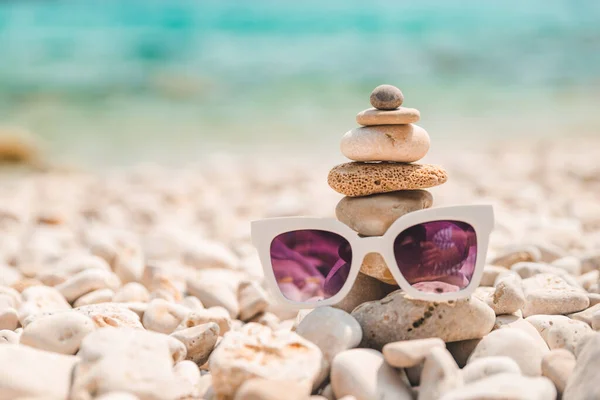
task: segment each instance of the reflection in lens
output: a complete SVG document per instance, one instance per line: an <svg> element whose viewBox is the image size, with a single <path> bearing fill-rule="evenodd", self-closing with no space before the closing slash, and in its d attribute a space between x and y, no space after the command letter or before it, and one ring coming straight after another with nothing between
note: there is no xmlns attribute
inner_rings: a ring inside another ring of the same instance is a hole
<svg viewBox="0 0 600 400"><path fill-rule="evenodd" d="M299 302L316 301L330 298L340 291L347 279L350 269L352 254L349 242L338 234L319 230L300 230L283 233L277 236L271 243L270 252L272 266L276 280L280 290L287 299Z"/></svg>
<svg viewBox="0 0 600 400"><path fill-rule="evenodd" d="M472 279L475 267L477 251L477 241L475 232L472 226L466 223L458 221L446 220L442 221L435 221L419 224L405 230L398 235L394 243L394 250L395 258L401 273L410 284L419 291L437 293L455 292L464 289Z"/></svg>

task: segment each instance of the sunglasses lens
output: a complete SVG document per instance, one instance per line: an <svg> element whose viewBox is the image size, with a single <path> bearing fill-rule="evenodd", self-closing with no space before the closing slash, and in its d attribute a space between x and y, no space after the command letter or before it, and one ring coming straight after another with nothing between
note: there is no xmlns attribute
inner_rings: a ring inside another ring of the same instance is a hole
<svg viewBox="0 0 600 400"><path fill-rule="evenodd" d="M454 292L459 291L467 287L471 280L475 269L477 250L477 240L475 232L472 226L463 222L447 220L423 223L413 226L400 233L394 241L394 253L397 264L401 273L411 286L423 292L438 293Z"/></svg>
<svg viewBox="0 0 600 400"><path fill-rule="evenodd" d="M277 283L282 293L287 299L298 302L314 302L330 298L339 292L347 280L352 259L352 253L349 242L338 234L319 230L297 230L278 235L272 242L270 248L270 254L272 266Z"/></svg>

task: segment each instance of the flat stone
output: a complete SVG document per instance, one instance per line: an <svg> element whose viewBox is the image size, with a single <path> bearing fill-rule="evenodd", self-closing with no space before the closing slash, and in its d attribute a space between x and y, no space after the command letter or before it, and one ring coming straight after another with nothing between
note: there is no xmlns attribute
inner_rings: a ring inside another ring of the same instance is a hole
<svg viewBox="0 0 600 400"><path fill-rule="evenodd" d="M408 163L417 161L423 158L429 150L430 146L430 139L427 131L417 125L411 124L406 125L387 125L371 126L355 128L349 131L342 137L340 146L342 154L349 159L362 162L385 161Z"/></svg>
<svg viewBox="0 0 600 400"><path fill-rule="evenodd" d="M526 318L526 321L533 325L538 331L547 344L550 349L558 349L563 348L574 353L578 342L584 337L592 332L591 326L582 321L574 320L562 315L534 315Z"/></svg>
<svg viewBox="0 0 600 400"><path fill-rule="evenodd" d="M395 342L386 344L383 348L383 354L386 361L389 365L398 368L408 368L413 367L423 362L432 349L437 347L441 348L445 348L445 344L440 338L429 338L425 339L420 339Z"/></svg>
<svg viewBox="0 0 600 400"><path fill-rule="evenodd" d="M470 363L462 369L462 373L465 384L468 384L488 377L496 374L503 373L522 374L518 364L511 358L504 356L491 356L489 357L479 358Z"/></svg>
<svg viewBox="0 0 600 400"><path fill-rule="evenodd" d="M450 353L444 348L438 347L434 347L426 357L420 380L419 395L418 400L437 400L446 393L452 390L463 386L463 378L461 371Z"/></svg>
<svg viewBox="0 0 600 400"><path fill-rule="evenodd" d="M318 377L321 369L322 355L318 347L295 333L287 331L274 331L260 324L248 323L238 331L231 331L227 333L212 354L209 360L209 366L212 377L212 385L217 398L230 398L234 397L240 386L246 381L253 378L267 378L271 380L293 380L310 392L314 382Z"/></svg>
<svg viewBox="0 0 600 400"><path fill-rule="evenodd" d="M550 274L538 274L522 281L524 293L526 297L526 304L522 311L525 317L538 314L567 314L580 311L586 309L589 305L589 300L584 290L569 284L562 278L558 276Z"/></svg>
<svg viewBox="0 0 600 400"><path fill-rule="evenodd" d="M507 356L514 360L519 366L523 374L529 376L541 376L541 362L542 358L547 351L545 352L537 346L535 341L528 334L516 329L500 329L490 333L480 341L470 356L467 365L478 359L493 356Z"/></svg>
<svg viewBox="0 0 600 400"><path fill-rule="evenodd" d="M385 84L376 87L372 92L370 96L370 101L371 105L377 109L382 110L393 110L399 107L403 103L404 97L400 89L394 86Z"/></svg>
<svg viewBox="0 0 600 400"><path fill-rule="evenodd" d="M572 373L576 365L576 359L572 352L565 349L554 349L545 355L542 360L542 375L550 379L554 384L558 392L559 396L562 396L567 384L568 380Z"/></svg>
<svg viewBox="0 0 600 400"><path fill-rule="evenodd" d="M422 189L444 184L447 179L447 172L441 167L428 164L383 163L366 163L352 162L336 166L329 172L328 181L331 188L340 193L350 197L364 196L379 193L384 193L402 190Z"/></svg>
<svg viewBox="0 0 600 400"><path fill-rule="evenodd" d="M337 204L336 211L336 215L337 219L345 224L355 231L364 236L382 236L395 221L402 216L411 212L432 207L433 201L433 197L428 191L422 190L408 190L389 193L378 194L361 197L345 197Z"/></svg>
<svg viewBox="0 0 600 400"><path fill-rule="evenodd" d="M566 387L562 399L567 400L596 399L600 397L600 385L598 385L598 372L600 368L600 334L595 333L590 335L583 341L579 342L576 352L577 361L571 375L567 381Z"/></svg>
<svg viewBox="0 0 600 400"><path fill-rule="evenodd" d="M369 349L351 349L338 354L332 362L331 379L331 384L335 395L338 399L348 395L354 396L358 400L390 399L401 400L408 400L413 398L405 377L401 373L385 363L383 355L377 351Z"/></svg>
<svg viewBox="0 0 600 400"><path fill-rule="evenodd" d="M76 357L57 354L36 349L30 347L11 344L2 344L0 348L0 399L12 399L32 397L60 399L65 399L69 397L72 369L79 359Z"/></svg>
<svg viewBox="0 0 600 400"><path fill-rule="evenodd" d="M552 382L548 379L544 377L531 377L510 373L500 373L474 382L452 391L440 398L440 400L490 400L494 399L513 400L547 400L556 399L556 390Z"/></svg>
<svg viewBox="0 0 600 400"><path fill-rule="evenodd" d="M359 272L353 286L345 298L333 306L334 308L338 308L350 313L359 305L367 302L382 299L390 293L398 289L397 285L386 284L380 280L371 277Z"/></svg>
<svg viewBox="0 0 600 400"><path fill-rule="evenodd" d="M310 393L306 391L306 388L291 380L283 381L276 381L259 378L251 379L242 384L235 397L234 400L279 400L283 399L290 400L306 400Z"/></svg>
<svg viewBox="0 0 600 400"><path fill-rule="evenodd" d="M363 332L363 339L362 346L381 349L385 344L404 340L419 339L438 337L446 342L480 338L490 332L495 323L495 315L492 309L480 300L475 297L453 301L441 302L430 302L414 299L399 291L395 291L381 300L365 303L356 308L352 314L362 326Z"/></svg>
<svg viewBox="0 0 600 400"><path fill-rule="evenodd" d="M96 327L92 319L84 315L69 310L37 319L25 327L21 336L20 343L32 347L57 353L74 355L77 352L84 337L96 329Z"/></svg>
<svg viewBox="0 0 600 400"><path fill-rule="evenodd" d="M362 111L357 114L356 119L357 123L364 126L391 125L411 124L420 120L420 113L418 109L404 107L400 107L393 110L379 110L375 108L370 108Z"/></svg>
<svg viewBox="0 0 600 400"><path fill-rule="evenodd" d="M205 363L216 345L219 334L219 328L217 324L213 322L195 326L177 331L171 334L171 336L183 343L187 350L187 359L199 365L201 365Z"/></svg>

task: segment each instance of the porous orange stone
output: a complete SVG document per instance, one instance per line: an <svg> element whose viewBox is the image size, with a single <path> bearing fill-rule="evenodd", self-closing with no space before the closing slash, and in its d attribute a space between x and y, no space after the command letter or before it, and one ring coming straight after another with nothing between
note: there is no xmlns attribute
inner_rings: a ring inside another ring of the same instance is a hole
<svg viewBox="0 0 600 400"><path fill-rule="evenodd" d="M336 166L329 172L328 183L333 190L350 197L364 196L379 193L384 193L402 190L422 189L436 186L445 183L447 179L447 173L442 167L434 165L424 164L389 163L385 162L377 163L350 162Z"/></svg>

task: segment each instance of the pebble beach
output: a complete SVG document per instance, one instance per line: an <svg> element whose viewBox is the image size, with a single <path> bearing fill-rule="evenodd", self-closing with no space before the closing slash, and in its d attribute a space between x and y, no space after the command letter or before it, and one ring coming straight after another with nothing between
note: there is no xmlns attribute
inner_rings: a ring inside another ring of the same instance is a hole
<svg viewBox="0 0 600 400"><path fill-rule="evenodd" d="M342 222L373 235L401 214L423 208L463 204L493 204L496 220L481 284L471 298L444 302L414 300L399 290L382 265L369 269L367 259L349 295L337 306L295 311L276 304L265 289L262 269L250 237L250 221L258 218L301 215L331 217L348 217L348 201L370 197L344 198L327 186L328 171L337 166L325 157L286 159L281 153L266 157L238 156L214 157L180 167L148 165L94 171L48 166L41 168L3 167L0 193L0 399L270 399L326 400L415 399L594 399L600 396L595 380L600 354L600 206L599 140L566 138L543 142L528 140L473 144L454 143L432 150L426 161L442 166L447 183L427 190L432 194L402 194L405 207L391 216L376 207L358 207L360 219ZM392 192L376 203L385 209L399 200Z"/></svg>

